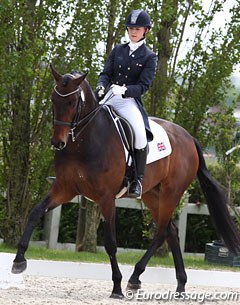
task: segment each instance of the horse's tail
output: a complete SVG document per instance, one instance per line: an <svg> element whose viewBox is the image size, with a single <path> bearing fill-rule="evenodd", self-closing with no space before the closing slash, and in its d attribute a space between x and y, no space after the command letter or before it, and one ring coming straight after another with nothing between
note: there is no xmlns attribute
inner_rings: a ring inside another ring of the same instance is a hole
<svg viewBox="0 0 240 305"><path fill-rule="evenodd" d="M240 249L240 235L235 224L232 219L227 206L228 201L225 193L223 189L219 183L211 176L206 166L206 165L200 145L195 138L194 140L197 151L199 159L199 166L197 174L199 181L207 203L210 215L215 226L218 232L223 239L226 245L230 250L236 254Z"/></svg>

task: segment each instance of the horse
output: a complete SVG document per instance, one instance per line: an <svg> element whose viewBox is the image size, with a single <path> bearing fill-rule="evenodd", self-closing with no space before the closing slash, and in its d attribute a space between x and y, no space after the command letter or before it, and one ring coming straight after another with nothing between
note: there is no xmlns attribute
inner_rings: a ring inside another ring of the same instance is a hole
<svg viewBox="0 0 240 305"><path fill-rule="evenodd" d="M12 269L12 273L22 273L27 267L25 255L33 229L44 214L58 206L71 201L75 196L80 194L97 203L104 218L104 247L109 257L112 271L113 288L110 297L120 299L124 297L121 286L122 275L116 257L117 248L115 228L115 198L124 179L126 168L126 162L123 146L117 130L106 108L97 102L93 91L86 77L88 74L76 73L61 74L51 65L51 72L56 84L51 96L53 109L53 133L51 137L51 144L56 148L54 157L56 179L52 184L45 198L32 209L18 246ZM140 277L156 249L166 240L172 253L176 274L177 292L184 293L187 277L180 248L177 228L173 221L173 214L183 194L195 177L199 179L209 210L217 231L229 249L235 253L239 252L240 244L240 236L228 210L226 194L224 190L216 179L211 176L206 166L202 150L197 140L190 135L184 128L171 122L153 116L152 119L166 130L172 147L172 153L166 157L146 165L143 183L142 200L149 210L155 225L156 231L150 246L142 257L136 264L127 284L127 289L135 291L141 287Z"/></svg>

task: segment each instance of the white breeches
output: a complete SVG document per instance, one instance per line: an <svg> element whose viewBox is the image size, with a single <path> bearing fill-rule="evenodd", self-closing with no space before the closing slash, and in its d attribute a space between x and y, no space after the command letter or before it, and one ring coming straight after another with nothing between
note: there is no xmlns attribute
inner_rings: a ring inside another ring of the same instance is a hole
<svg viewBox="0 0 240 305"><path fill-rule="evenodd" d="M122 96L114 96L108 99L108 98L111 94L111 90L110 90L100 104L105 103L107 100L106 104L113 106L114 110L121 116L127 120L128 120L132 127L134 131L135 135L135 139L134 148L138 149L142 149L146 147L147 143L146 131L142 115L134 98L122 98Z"/></svg>

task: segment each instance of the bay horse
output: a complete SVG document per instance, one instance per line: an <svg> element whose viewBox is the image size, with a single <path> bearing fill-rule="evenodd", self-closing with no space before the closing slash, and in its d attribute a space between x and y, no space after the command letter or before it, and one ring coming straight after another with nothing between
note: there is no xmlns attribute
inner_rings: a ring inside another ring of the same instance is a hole
<svg viewBox="0 0 240 305"><path fill-rule="evenodd" d="M115 197L119 190L124 178L126 167L125 156L121 140L112 120L105 108L97 103L93 91L86 78L86 74L77 73L61 75L58 71L51 66L51 71L56 83L51 97L53 105L53 132L50 143L56 148L55 157L55 172L56 178L45 198L32 209L22 236L19 243L16 256L13 263L12 272L17 273L23 272L27 266L25 255L33 229L44 214L60 205L71 201L76 195L81 194L98 204L105 221L104 240L104 246L111 262L113 287L111 297L116 298L123 298L121 284L122 276L118 264L116 256L117 249L115 231ZM169 137L172 148L172 152L169 156L147 165L143 182L143 189L142 200L150 211L156 226L156 233L150 246L142 258L138 261L128 282L127 289L136 290L141 287L140 275L144 272L148 262L158 247L166 240L172 252L176 272L177 286L177 292L184 292L187 279L179 243L177 228L172 220L172 216L184 192L193 180L197 176L206 199L211 216L218 232L225 242L226 246L235 253L240 249L240 236L229 213L225 194L221 186L208 172L201 149L198 143L185 129L171 122L158 118L152 118L156 123L161 125L166 131Z"/></svg>

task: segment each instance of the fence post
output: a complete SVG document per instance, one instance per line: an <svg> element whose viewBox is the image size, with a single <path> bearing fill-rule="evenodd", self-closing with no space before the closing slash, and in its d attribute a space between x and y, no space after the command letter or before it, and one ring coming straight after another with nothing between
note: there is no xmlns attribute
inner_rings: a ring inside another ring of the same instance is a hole
<svg viewBox="0 0 240 305"><path fill-rule="evenodd" d="M180 243L180 247L182 254L184 254L185 246L186 233L187 223L187 210L188 204L186 204L181 211L180 216L179 214L178 227L178 231Z"/></svg>
<svg viewBox="0 0 240 305"><path fill-rule="evenodd" d="M61 213L62 206L61 205L48 212L45 216L44 224L45 238L47 242L47 247L50 249L57 249L58 236L59 232L60 221Z"/></svg>

